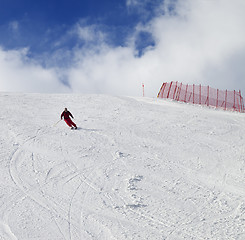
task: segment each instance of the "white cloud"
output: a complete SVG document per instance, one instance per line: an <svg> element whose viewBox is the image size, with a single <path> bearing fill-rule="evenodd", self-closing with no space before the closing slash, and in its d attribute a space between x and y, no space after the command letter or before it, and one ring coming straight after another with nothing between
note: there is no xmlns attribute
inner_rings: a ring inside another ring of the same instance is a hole
<svg viewBox="0 0 245 240"><path fill-rule="evenodd" d="M119 94L130 95L134 95L137 90L138 86L140 82L140 76L138 76L138 62L135 60L133 52L131 48L122 47L112 48L105 47L99 51L101 52L97 54L86 55L86 58L78 62L78 65L73 68L69 70L69 77L71 86L76 92L83 91L92 93L96 92L98 93ZM77 51L78 59L82 53L82 52Z"/></svg>
<svg viewBox="0 0 245 240"><path fill-rule="evenodd" d="M158 8L159 6L159 2L164 0L126 0L126 6L129 14L133 14L137 13L141 20L145 22L146 21L156 15L159 10Z"/></svg>
<svg viewBox="0 0 245 240"><path fill-rule="evenodd" d="M133 43L127 47L111 48L107 46L101 46L100 51L89 51L84 54L84 49L76 52L78 63L69 72L69 78L73 89L94 92L101 92L130 95L141 95L141 83L145 82L146 92L150 96L156 96L163 81L178 81L187 83L206 84L223 89L228 88L245 90L243 63L245 58L245 30L244 26L245 20L245 2L242 0L231 1L227 0L215 0L211 1L195 0L185 0L177 3L175 11L177 14L168 13L165 7L165 15L159 16L143 27L139 26L135 31L139 31L142 29L151 33L156 41L156 46L147 50L141 58L135 56L135 51Z"/></svg>
<svg viewBox="0 0 245 240"><path fill-rule="evenodd" d="M245 32L244 28L245 18L245 2L241 0L230 1L226 0L202 1L204 0L188 0L181 4L177 5L177 10L178 16L171 16L165 15L154 20L151 25L153 34L157 40L158 44L155 53L163 64L164 72L164 79L175 80L189 82L200 82L205 84L216 85L216 87L225 88L229 85L227 83L234 81L232 78L228 77L220 79L219 74L216 75L216 79L206 78L205 73L210 70L219 72L226 71L227 63L232 58L240 52L244 51L245 43ZM240 82L241 87L245 88L244 83ZM234 87L240 87L234 83Z"/></svg>
<svg viewBox="0 0 245 240"><path fill-rule="evenodd" d="M57 77L57 72L53 69L45 69L35 62L28 58L28 50L26 49L6 51L0 48L0 91L10 92L14 91L19 92L43 92L47 93L56 92L66 92L70 90L62 84Z"/></svg>
<svg viewBox="0 0 245 240"><path fill-rule="evenodd" d="M126 3L126 4L128 7L135 6L140 4L140 1L138 0L127 0Z"/></svg>
<svg viewBox="0 0 245 240"><path fill-rule="evenodd" d="M77 34L80 39L86 43L96 42L97 44L102 42L105 40L106 36L106 34L101 31L97 25L88 25L87 26L86 21L80 21L80 22L76 24L75 28L73 29L73 33Z"/></svg>
<svg viewBox="0 0 245 240"><path fill-rule="evenodd" d="M244 69L245 53L245 4L244 0L186 0L184 1L176 1L175 10L169 8L169 4L174 4L170 1L165 1L160 10L165 14L159 15L145 25L140 24L136 27L135 32L128 40L128 45L124 47L112 47L106 44L104 32L99 30L98 26L89 26L80 22L74 30L84 42L94 43L88 47L74 48L72 53L74 64L68 69L62 69L62 73L66 76L72 91L84 93L103 93L125 95L142 95L141 83L145 82L146 96L156 96L163 81L178 81L186 83L206 84L222 89L241 89L245 94L245 73ZM11 53L0 50L0 79L9 79L8 85L5 80L0 80L11 89L11 81L14 89L30 89L52 92L64 91L68 90L58 81L58 76L54 69L44 69L33 62L28 64L24 60L26 53L13 52L14 57L11 61L6 59ZM146 49L141 57L137 56L134 43L136 34L142 30L149 32L155 41L155 46ZM130 0L127 5L136 5L138 1ZM44 88L36 87L35 82Z"/></svg>

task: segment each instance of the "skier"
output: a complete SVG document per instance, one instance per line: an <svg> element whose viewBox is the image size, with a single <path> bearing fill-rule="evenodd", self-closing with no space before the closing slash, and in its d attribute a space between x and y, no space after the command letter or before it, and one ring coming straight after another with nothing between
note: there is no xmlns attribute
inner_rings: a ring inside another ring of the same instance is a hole
<svg viewBox="0 0 245 240"><path fill-rule="evenodd" d="M65 108L61 115L61 121L64 116L64 121L66 122L69 127L71 127L71 129L75 129L73 128L77 129L77 127L75 123L70 119L70 115L73 119L73 115L66 109L68 108Z"/></svg>

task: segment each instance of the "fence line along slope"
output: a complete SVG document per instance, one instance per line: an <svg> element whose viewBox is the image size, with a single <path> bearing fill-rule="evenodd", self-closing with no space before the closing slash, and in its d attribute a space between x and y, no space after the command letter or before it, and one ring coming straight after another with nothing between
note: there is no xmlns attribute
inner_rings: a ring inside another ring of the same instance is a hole
<svg viewBox="0 0 245 240"><path fill-rule="evenodd" d="M184 84L177 82L173 82L167 83L167 82L162 85L158 94L158 98L167 98L182 102L202 105L211 106L216 108L220 108L226 110L236 111L241 112L245 112L244 105L244 101L242 96L241 91L235 91L215 89L209 86L196 85L194 84L192 85Z"/></svg>

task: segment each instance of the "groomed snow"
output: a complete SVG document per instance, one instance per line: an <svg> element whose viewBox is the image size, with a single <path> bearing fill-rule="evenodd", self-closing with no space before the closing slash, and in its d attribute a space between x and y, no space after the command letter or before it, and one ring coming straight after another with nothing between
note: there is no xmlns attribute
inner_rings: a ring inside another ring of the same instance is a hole
<svg viewBox="0 0 245 240"><path fill-rule="evenodd" d="M0 147L0 239L39 240L135 239L140 240L150 239L154 240L203 239L245 239L245 114L224 111L152 98L138 98L97 95L53 95L0 93ZM79 130L70 130L63 121L54 126L65 106L73 113Z"/></svg>

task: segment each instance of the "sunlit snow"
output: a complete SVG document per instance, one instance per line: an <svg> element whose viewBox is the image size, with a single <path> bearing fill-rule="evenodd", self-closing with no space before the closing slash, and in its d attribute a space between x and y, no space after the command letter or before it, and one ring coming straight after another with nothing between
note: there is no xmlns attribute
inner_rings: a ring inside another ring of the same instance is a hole
<svg viewBox="0 0 245 240"><path fill-rule="evenodd" d="M62 95L0 93L0 147L0 239L39 240L135 239L140 240L150 239L154 240L203 239L245 239L245 114L214 109L152 98L137 98L100 95ZM70 130L64 121L58 122L65 107L72 113L78 126L78 130Z"/></svg>

